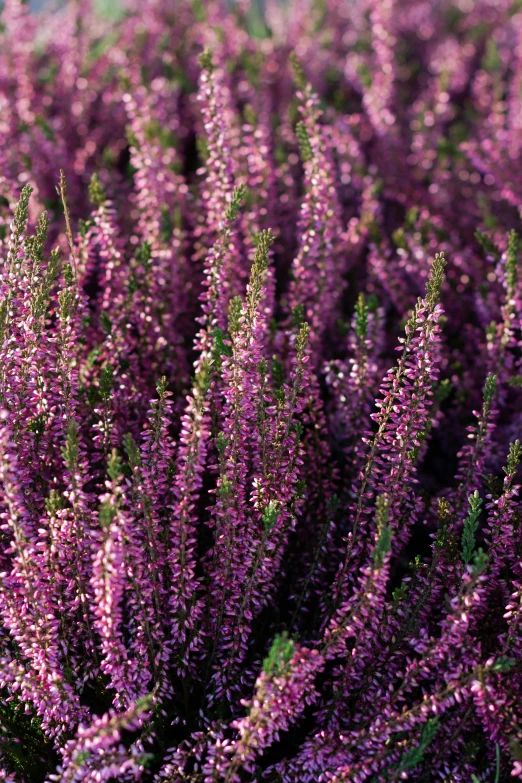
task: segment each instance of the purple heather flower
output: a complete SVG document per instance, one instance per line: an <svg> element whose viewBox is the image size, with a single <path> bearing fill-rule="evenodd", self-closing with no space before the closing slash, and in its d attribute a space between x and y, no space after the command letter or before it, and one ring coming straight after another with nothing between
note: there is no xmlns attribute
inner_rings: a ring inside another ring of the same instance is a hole
<svg viewBox="0 0 522 783"><path fill-rule="evenodd" d="M0 29L0 780L23 783L145 780L160 783L240 783L252 779L288 783L483 782L522 777L522 534L519 503L522 412L522 297L520 266L522 11L513 0L298 0L230 3L225 0L122 0L106 14L89 0L35 13L21 0L4 0Z"/></svg>

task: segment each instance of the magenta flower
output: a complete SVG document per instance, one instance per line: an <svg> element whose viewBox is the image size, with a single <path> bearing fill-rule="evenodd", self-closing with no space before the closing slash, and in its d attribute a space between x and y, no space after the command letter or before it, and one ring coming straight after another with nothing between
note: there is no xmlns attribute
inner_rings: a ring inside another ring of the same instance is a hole
<svg viewBox="0 0 522 783"><path fill-rule="evenodd" d="M79 0L34 12L32 3L4 0L0 21L0 779L12 783L143 781L151 783L432 783L492 783L522 777L522 530L519 500L522 416L522 293L520 267L522 13L518 0L262 0L122 0L111 4Z"/></svg>

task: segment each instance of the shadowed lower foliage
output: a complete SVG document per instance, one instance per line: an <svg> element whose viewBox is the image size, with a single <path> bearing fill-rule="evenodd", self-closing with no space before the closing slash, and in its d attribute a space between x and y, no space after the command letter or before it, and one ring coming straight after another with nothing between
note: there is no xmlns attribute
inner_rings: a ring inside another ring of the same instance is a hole
<svg viewBox="0 0 522 783"><path fill-rule="evenodd" d="M127 0L115 15L101 16L87 0L35 17L20 0L4 0L0 36L0 778L17 783L127 781L166 783L431 783L496 783L522 777L522 522L518 497L522 451L522 281L518 237L522 194L522 5L516 0L266 0L265 4L219 0Z"/></svg>

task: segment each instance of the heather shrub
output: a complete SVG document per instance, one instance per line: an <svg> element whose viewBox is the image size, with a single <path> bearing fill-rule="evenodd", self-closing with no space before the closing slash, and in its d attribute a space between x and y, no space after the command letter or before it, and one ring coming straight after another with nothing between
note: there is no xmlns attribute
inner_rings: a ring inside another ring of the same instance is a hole
<svg viewBox="0 0 522 783"><path fill-rule="evenodd" d="M4 0L0 37L0 780L23 783L137 780L172 783L391 783L398 780L495 783L522 777L522 527L519 500L522 415L522 286L518 235L522 194L522 5L516 0L266 0L265 4L219 0L130 0L107 15L85 0L36 16L19 0Z"/></svg>

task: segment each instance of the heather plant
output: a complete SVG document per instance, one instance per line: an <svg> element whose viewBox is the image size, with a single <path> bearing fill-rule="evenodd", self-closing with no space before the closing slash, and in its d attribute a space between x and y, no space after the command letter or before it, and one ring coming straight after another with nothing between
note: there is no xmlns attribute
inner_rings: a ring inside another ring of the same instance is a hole
<svg viewBox="0 0 522 783"><path fill-rule="evenodd" d="M0 35L0 779L12 783L142 781L154 783L431 783L493 783L522 778L522 521L518 497L522 454L522 279L519 238L522 197L522 4L514 0L266 0L262 6L247 0L125 0L106 13L98 3L80 0L34 15L22 0L3 0Z"/></svg>

